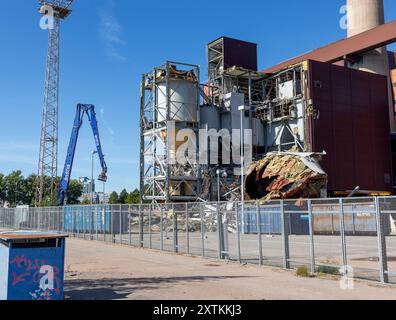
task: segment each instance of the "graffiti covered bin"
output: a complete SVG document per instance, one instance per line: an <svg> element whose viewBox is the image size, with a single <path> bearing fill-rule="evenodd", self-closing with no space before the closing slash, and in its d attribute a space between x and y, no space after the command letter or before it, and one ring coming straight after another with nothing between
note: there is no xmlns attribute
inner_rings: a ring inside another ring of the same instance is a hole
<svg viewBox="0 0 396 320"><path fill-rule="evenodd" d="M0 300L63 300L63 294L64 270L65 248L65 241L68 236L64 234L54 233L48 233L25 231L0 232Z"/></svg>

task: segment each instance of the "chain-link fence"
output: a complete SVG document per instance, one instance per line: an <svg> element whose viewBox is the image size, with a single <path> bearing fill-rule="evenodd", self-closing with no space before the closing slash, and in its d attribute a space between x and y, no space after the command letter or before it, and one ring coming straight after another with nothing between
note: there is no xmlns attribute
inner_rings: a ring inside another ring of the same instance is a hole
<svg viewBox="0 0 396 320"><path fill-rule="evenodd" d="M12 209L0 208L0 228L4 229L66 232L73 237L172 252L176 253L286 268L287 269L306 266L311 273L344 274L348 272L347 276L396 283L396 234L394 218L396 218L396 197L298 200L258 202L230 202L210 203L118 205L72 206L48 208L20 208Z"/></svg>

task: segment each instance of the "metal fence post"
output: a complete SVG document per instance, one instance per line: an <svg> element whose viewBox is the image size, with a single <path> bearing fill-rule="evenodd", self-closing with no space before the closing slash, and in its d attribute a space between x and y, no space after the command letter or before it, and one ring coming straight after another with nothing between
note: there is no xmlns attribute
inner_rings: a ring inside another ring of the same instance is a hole
<svg viewBox="0 0 396 320"><path fill-rule="evenodd" d="M178 226L177 215L176 213L174 204L172 205L173 221L173 238L174 252L177 253L179 252L178 243Z"/></svg>
<svg viewBox="0 0 396 320"><path fill-rule="evenodd" d="M142 205L140 203L139 208L139 247L143 248L144 244L144 223L143 218L144 220L144 214L142 209Z"/></svg>
<svg viewBox="0 0 396 320"><path fill-rule="evenodd" d="M288 220L289 220L285 213L284 201L282 199L281 201L281 213L282 229L282 233L283 253L283 265L284 269L290 269L290 258L289 239L289 225Z"/></svg>
<svg viewBox="0 0 396 320"><path fill-rule="evenodd" d="M237 230L237 255L239 263L241 263L241 248L240 235L241 237L240 228L240 216L239 211L238 202L236 202L235 205L236 222Z"/></svg>
<svg viewBox="0 0 396 320"><path fill-rule="evenodd" d="M186 222L186 252L188 256L190 253L190 243L189 226L189 218L188 205L186 202L185 206Z"/></svg>
<svg viewBox="0 0 396 320"><path fill-rule="evenodd" d="M161 204L160 220L160 224L161 228L160 233L160 250L163 251L164 251L164 208Z"/></svg>
<svg viewBox="0 0 396 320"><path fill-rule="evenodd" d="M83 240L85 240L86 227L85 210L83 210L82 224Z"/></svg>
<svg viewBox="0 0 396 320"><path fill-rule="evenodd" d="M50 222L51 212L51 208L48 208L47 211L47 223L46 221L48 231L52 231L50 229ZM19 229L19 226L18 227Z"/></svg>
<svg viewBox="0 0 396 320"><path fill-rule="evenodd" d="M120 243L122 246L123 242L123 238L122 240L123 232L123 225L122 220L123 222L122 215L122 204L120 204L118 208L119 208L118 211L119 218L120 232Z"/></svg>
<svg viewBox="0 0 396 320"><path fill-rule="evenodd" d="M106 235L108 231L107 228L107 210L108 209L104 208L103 213L104 217L103 215L102 225L103 237L103 241L106 242Z"/></svg>
<svg viewBox="0 0 396 320"><path fill-rule="evenodd" d="M217 223L218 244L218 257L219 259L223 259L223 255L224 247L223 242L224 244L224 238L222 234L223 233L222 230L223 229L222 224L222 219L221 214L219 208L219 204L217 201L216 205Z"/></svg>
<svg viewBox="0 0 396 320"><path fill-rule="evenodd" d="M99 213L100 207L98 207L100 206L96 207L95 214L95 227L96 241L99 241Z"/></svg>
<svg viewBox="0 0 396 320"><path fill-rule="evenodd" d="M110 217L111 233L111 242L114 243L115 243L115 233L114 226L115 222L114 213L113 207L114 209L114 205L113 204L110 208Z"/></svg>
<svg viewBox="0 0 396 320"><path fill-rule="evenodd" d="M90 241L94 240L93 239L93 235L94 221L93 216L94 218L94 212L93 214L94 207L92 206L89 211L90 211Z"/></svg>
<svg viewBox="0 0 396 320"><path fill-rule="evenodd" d="M346 275L348 271L347 264L348 266L347 255L346 240L345 227L345 220L344 207L344 203L342 198L340 198L339 200L340 214L339 212L340 218L340 229L341 241L342 259L343 269L345 273Z"/></svg>
<svg viewBox="0 0 396 320"><path fill-rule="evenodd" d="M129 246L132 246L132 237L131 222L132 208L131 210L132 206L130 205L129 204L128 211L128 226L129 242Z"/></svg>
<svg viewBox="0 0 396 320"><path fill-rule="evenodd" d="M383 216L381 212L380 205L378 197L375 197L376 216L377 232L378 241L379 261L380 281L383 283L389 283L387 257L386 242L386 238L385 238L383 226L384 226L383 221Z"/></svg>
<svg viewBox="0 0 396 320"><path fill-rule="evenodd" d="M313 219L314 219L312 208L312 204L311 200L308 200L308 204L309 222L310 244L310 259L311 261L310 266L310 270L312 275L315 274L316 270L315 261L315 252L314 233L314 227L313 223L314 223Z"/></svg>
<svg viewBox="0 0 396 320"><path fill-rule="evenodd" d="M201 241L202 257L205 257L205 231L204 216L202 208L202 204L199 205L200 210L201 224Z"/></svg>
<svg viewBox="0 0 396 320"><path fill-rule="evenodd" d="M149 217L149 248L152 249L152 229L151 231L152 217L153 206L154 205L150 204Z"/></svg>
<svg viewBox="0 0 396 320"><path fill-rule="evenodd" d="M76 219L75 212L72 207L70 208L71 212L71 230L73 237L76 237ZM37 215L37 228L39 224L38 217L38 213Z"/></svg>
<svg viewBox="0 0 396 320"><path fill-rule="evenodd" d="M260 205L259 201L256 201L256 211L257 227L258 241L259 259L259 264L262 265L263 265L263 259L262 247L262 243L261 224L261 218L260 209Z"/></svg>

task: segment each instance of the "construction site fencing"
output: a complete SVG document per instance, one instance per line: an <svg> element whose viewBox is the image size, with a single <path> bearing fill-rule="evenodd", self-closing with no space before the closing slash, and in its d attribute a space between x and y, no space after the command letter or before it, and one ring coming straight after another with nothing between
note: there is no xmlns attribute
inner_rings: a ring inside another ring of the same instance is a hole
<svg viewBox="0 0 396 320"><path fill-rule="evenodd" d="M290 269L306 267L311 274L330 274L367 279L388 283L396 283L396 238L394 218L396 217L396 197L371 197L363 198L269 201L237 202L223 202L125 205L96 205L41 208L0 208L0 229L50 231L67 233L72 237L93 241L99 241L197 256Z"/></svg>

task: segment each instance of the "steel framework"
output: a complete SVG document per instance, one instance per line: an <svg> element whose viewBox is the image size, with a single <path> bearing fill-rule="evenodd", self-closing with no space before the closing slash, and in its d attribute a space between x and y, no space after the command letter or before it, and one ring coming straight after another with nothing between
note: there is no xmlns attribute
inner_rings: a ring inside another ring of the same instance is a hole
<svg viewBox="0 0 396 320"><path fill-rule="evenodd" d="M196 201L200 191L200 178L201 172L199 163L189 162L185 164L175 164L170 161L170 156L173 144L170 140L171 135L182 129L190 128L198 135L199 123L200 85L199 81L200 75L199 66L188 64L168 61L165 65L155 68L150 73L143 75L141 85L141 98L140 103L141 127L140 139L141 143L140 162L140 178L141 200L155 203L177 201ZM171 82L175 80L172 75L173 71L187 72L197 91L197 98L196 105L197 115L192 115L193 121L180 119L182 109L187 107L176 100L175 93L171 87ZM166 97L166 105L159 103L159 95ZM195 149L198 155L198 144ZM162 72L163 76L159 76Z"/></svg>
<svg viewBox="0 0 396 320"><path fill-rule="evenodd" d="M38 174L36 186L36 205L42 205L45 198L53 199L56 190L56 186L58 151L58 114L59 80L59 49L60 21L68 17L71 12L69 8L74 0L48 0L50 1L40 0L40 12L43 14L49 14L45 9L45 5L53 8L53 24L49 31L49 36L46 69L44 97L44 104L43 108L38 169ZM45 182L46 177L50 178L50 185Z"/></svg>

